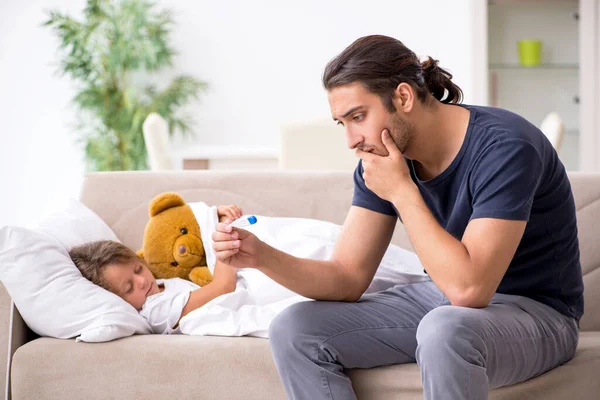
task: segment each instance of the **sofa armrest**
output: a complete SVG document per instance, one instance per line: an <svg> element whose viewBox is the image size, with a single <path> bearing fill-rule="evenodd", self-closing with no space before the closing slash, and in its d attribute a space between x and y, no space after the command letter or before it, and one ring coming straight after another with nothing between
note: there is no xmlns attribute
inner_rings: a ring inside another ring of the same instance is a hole
<svg viewBox="0 0 600 400"><path fill-rule="evenodd" d="M7 363L6 368L5 391L5 400L11 400L11 386L10 382L12 358L17 349L35 337L27 326L11 299L10 304L10 315L8 329Z"/></svg>

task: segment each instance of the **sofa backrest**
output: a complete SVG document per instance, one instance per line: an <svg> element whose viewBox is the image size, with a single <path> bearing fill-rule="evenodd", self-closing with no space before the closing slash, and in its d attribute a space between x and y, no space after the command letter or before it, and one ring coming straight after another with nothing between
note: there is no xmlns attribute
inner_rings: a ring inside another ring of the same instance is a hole
<svg viewBox="0 0 600 400"><path fill-rule="evenodd" d="M148 204L154 196L166 191L177 191L188 202L203 201L210 205L237 204L248 213L267 216L312 218L342 224L351 203L353 188L352 172L259 172L203 171L143 172L123 172L93 173L86 175L81 192L81 200L107 222L122 242L135 250L141 248L144 228L148 220ZM600 174L571 173L570 177L576 202L582 265L585 285L585 314L581 322L581 330L600 330L600 243L596 237L595 225L600 225ZM411 251L412 247L400 222L396 228L392 242Z"/></svg>

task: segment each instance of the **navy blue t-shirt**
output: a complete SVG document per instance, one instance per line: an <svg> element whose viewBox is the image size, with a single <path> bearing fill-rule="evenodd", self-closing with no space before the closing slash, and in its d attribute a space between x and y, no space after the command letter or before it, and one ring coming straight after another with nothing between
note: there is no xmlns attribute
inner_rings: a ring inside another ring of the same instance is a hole
<svg viewBox="0 0 600 400"><path fill-rule="evenodd" d="M463 106L470 110L470 118L467 132L460 151L446 170L431 180L423 181L417 177L412 161L407 160L412 177L429 208L441 226L460 241L469 221L476 218L493 218L527 221L525 232L514 257L496 292L525 296L550 306L565 315L579 319L583 313L583 287L576 219L576 212L570 184L564 167L551 144L538 128L523 118L506 110L488 107ZM354 174L354 190L353 205L390 215L398 215L391 203L380 198L367 188L362 177L362 162L359 162Z"/></svg>

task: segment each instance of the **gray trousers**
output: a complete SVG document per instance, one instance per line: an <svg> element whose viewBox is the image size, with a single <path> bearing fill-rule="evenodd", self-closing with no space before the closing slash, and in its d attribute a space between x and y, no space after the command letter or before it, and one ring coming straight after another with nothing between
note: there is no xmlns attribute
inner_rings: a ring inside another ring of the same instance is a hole
<svg viewBox="0 0 600 400"><path fill-rule="evenodd" d="M525 297L500 294L494 296L488 307L478 309L453 306L431 280L425 282L407 285L399 285L381 292L365 295L356 303L318 301L298 303L285 310L272 322L269 333L273 357L289 399L326 400L348 400L356 398L351 382L344 370L348 368L369 368L387 365L417 362L420 367L425 399L488 399L488 389L522 382L564 363L573 357L578 341L578 329L575 319L564 316L550 307Z"/></svg>

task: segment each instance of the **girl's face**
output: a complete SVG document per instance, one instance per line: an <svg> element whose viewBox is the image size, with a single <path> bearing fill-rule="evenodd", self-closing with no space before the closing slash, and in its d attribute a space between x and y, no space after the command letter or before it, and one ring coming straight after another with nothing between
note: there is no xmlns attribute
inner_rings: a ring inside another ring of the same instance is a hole
<svg viewBox="0 0 600 400"><path fill-rule="evenodd" d="M140 258L124 264L111 264L106 267L103 274L104 278L114 293L118 295L138 310L141 310L142 306L145 302L148 296L159 293L160 291L155 278L147 267Z"/></svg>

